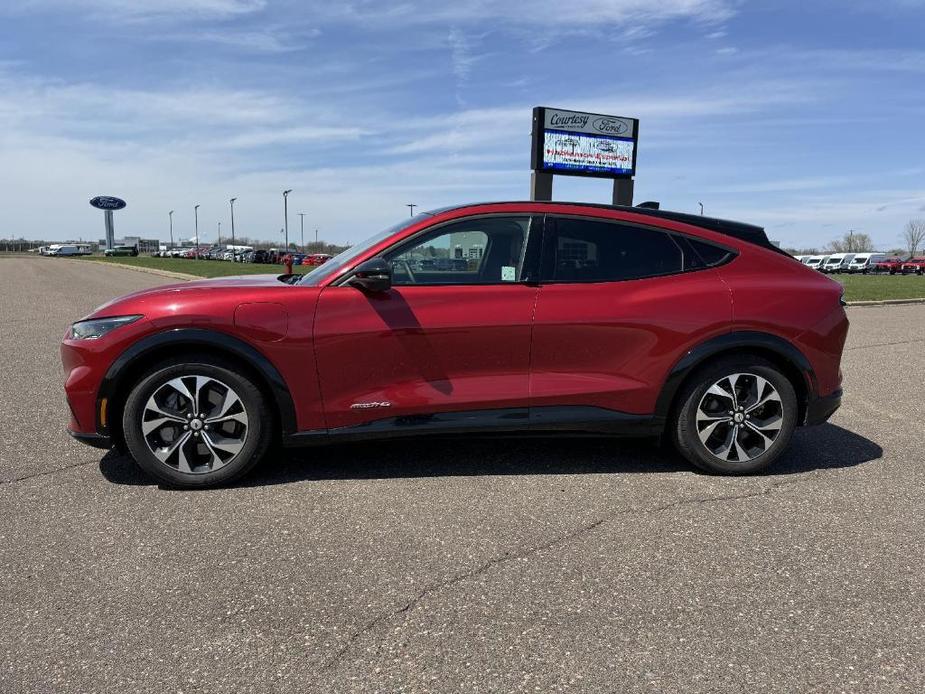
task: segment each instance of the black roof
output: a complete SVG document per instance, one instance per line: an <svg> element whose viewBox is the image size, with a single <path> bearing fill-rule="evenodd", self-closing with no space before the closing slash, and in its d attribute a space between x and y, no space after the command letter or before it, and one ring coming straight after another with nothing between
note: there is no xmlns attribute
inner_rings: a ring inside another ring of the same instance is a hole
<svg viewBox="0 0 925 694"><path fill-rule="evenodd" d="M454 205L425 212L431 215L455 209L473 206L493 204L522 204L563 205L614 210L680 222L730 236L787 255L787 253L771 243L762 227L742 222L668 210L656 209L649 207L640 207L564 201L495 201L489 202Z"/></svg>

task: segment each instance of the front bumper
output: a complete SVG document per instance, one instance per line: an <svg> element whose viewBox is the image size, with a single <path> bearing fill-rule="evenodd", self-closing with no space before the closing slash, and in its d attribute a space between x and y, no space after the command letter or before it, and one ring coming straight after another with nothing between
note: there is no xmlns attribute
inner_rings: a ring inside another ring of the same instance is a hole
<svg viewBox="0 0 925 694"><path fill-rule="evenodd" d="M68 433L76 440L87 445L97 448L104 449L108 449L112 448L112 442L111 437L95 433L85 433L68 430Z"/></svg>
<svg viewBox="0 0 925 694"><path fill-rule="evenodd" d="M808 403L804 423L804 425L809 426L821 424L827 421L836 410L840 407L843 393L842 389L840 388L828 396L815 398Z"/></svg>

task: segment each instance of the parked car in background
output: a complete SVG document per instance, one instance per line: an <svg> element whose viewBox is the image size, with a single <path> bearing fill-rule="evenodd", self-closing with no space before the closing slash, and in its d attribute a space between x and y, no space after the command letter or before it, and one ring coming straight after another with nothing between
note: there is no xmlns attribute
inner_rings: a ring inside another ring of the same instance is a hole
<svg viewBox="0 0 925 694"><path fill-rule="evenodd" d="M138 248L135 246L114 246L113 248L104 250L104 256L120 256L133 257L138 256Z"/></svg>
<svg viewBox="0 0 925 694"><path fill-rule="evenodd" d="M807 260L813 256L805 255L796 255L798 256L794 256L794 258L803 264L806 264Z"/></svg>
<svg viewBox="0 0 925 694"><path fill-rule="evenodd" d="M901 274L911 274L922 275L925 271L925 257L913 257L903 262L901 269Z"/></svg>
<svg viewBox="0 0 925 694"><path fill-rule="evenodd" d="M828 256L821 268L824 273L840 273L844 271L853 259L855 254L851 253L838 253Z"/></svg>
<svg viewBox="0 0 925 694"><path fill-rule="evenodd" d="M812 269L821 270L823 263L827 260L828 256L819 255L815 256L810 256L805 264Z"/></svg>
<svg viewBox="0 0 925 694"><path fill-rule="evenodd" d="M272 275L205 280L151 288L108 302L72 326L61 346L72 435L83 442L105 448L118 444L149 474L174 486L201 487L229 483L257 465L271 446L437 434L562 433L664 437L692 464L718 474L748 474L780 458L797 426L824 423L839 406L842 394L840 361L848 329L840 284L798 263L771 243L761 227L670 211L564 203L512 202L450 207L408 219L352 247L291 283ZM463 246L466 259L440 258L425 270L412 261ZM807 436L800 446L828 445Z"/></svg>
<svg viewBox="0 0 925 694"><path fill-rule="evenodd" d="M315 254L310 254L303 259L302 264L310 266L319 266L330 260L332 256L322 253L313 253Z"/></svg>
<svg viewBox="0 0 925 694"><path fill-rule="evenodd" d="M848 265L845 271L851 274L857 273L868 274L875 265L886 257L884 253L857 253Z"/></svg>
<svg viewBox="0 0 925 694"><path fill-rule="evenodd" d="M209 247L207 246L200 246L186 249L182 257L193 259L204 259L208 253Z"/></svg>
<svg viewBox="0 0 925 694"><path fill-rule="evenodd" d="M884 258L873 265L870 271L874 273L886 273L893 275L901 272L901 269L904 259L898 256L892 256L894 257Z"/></svg>

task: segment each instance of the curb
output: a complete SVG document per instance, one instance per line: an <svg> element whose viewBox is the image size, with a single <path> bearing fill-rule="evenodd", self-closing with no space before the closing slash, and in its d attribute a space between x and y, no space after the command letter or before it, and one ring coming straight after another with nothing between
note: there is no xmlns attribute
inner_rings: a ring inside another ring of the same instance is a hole
<svg viewBox="0 0 925 694"><path fill-rule="evenodd" d="M908 299L895 299L876 301L850 301L846 303L850 307L870 307L891 305L914 304L921 304L925 303L925 298L912 298Z"/></svg>

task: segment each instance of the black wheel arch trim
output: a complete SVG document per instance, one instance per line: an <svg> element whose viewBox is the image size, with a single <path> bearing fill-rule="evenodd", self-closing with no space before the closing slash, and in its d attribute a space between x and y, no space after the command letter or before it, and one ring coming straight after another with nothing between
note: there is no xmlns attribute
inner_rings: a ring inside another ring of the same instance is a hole
<svg viewBox="0 0 925 694"><path fill-rule="evenodd" d="M269 359L254 347L240 339L219 331L194 328L175 328L152 334L132 344L117 357L108 370L100 386L97 398L97 431L102 435L109 435L111 427L102 425L99 418L101 400L106 397L112 403L112 398L122 392L122 380L135 364L147 354L167 346L202 347L218 349L244 361L262 377L274 400L280 419L281 432L285 435L297 432L297 422L294 403L285 380Z"/></svg>
<svg viewBox="0 0 925 694"><path fill-rule="evenodd" d="M743 349L755 348L771 352L784 359L802 375L807 402L801 403L801 410L818 397L817 380L811 364L805 355L789 341L777 335L755 331L735 331L709 339L692 348L675 363L665 381L656 404L656 416L668 418L679 388L687 376L710 358L723 353L728 353Z"/></svg>

